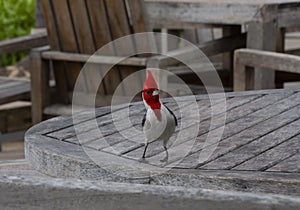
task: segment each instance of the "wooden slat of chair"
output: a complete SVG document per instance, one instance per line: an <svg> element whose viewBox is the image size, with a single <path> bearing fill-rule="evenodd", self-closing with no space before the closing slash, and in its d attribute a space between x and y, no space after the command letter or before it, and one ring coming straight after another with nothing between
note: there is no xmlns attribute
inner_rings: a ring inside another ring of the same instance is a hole
<svg viewBox="0 0 300 210"><path fill-rule="evenodd" d="M92 55L97 50L96 46L95 39L96 34L93 34L93 31L91 25L90 13L88 9L87 1L78 0L74 0L70 5L70 10L72 17L74 29L76 36L78 48L78 53L80 53ZM99 66L92 64L88 64L85 68L89 70L83 72L83 78L86 85L86 93L93 92L97 92L99 84ZM102 84L99 89L99 94L104 95L105 92ZM81 64L84 65L84 63Z"/></svg>
<svg viewBox="0 0 300 210"><path fill-rule="evenodd" d="M132 29L134 33L148 32L152 32L150 25L147 13L145 6L144 1L127 0L128 11L129 15L131 18L132 25ZM151 48L157 52L157 47L155 42L154 41L154 35L149 34L147 38L147 41L145 41L145 36L143 40L134 39L134 47L137 53L143 52L143 55L136 55L139 57L145 56L149 56L150 57L152 55L146 54L144 52L148 52ZM139 84L135 85L135 87L130 87L135 91L143 86L143 82L144 80L143 75L139 74L134 77L134 81L139 81Z"/></svg>
<svg viewBox="0 0 300 210"><path fill-rule="evenodd" d="M52 2L48 0L41 0L41 4L45 21L46 23L47 30L49 43L51 47L51 49L59 51L61 50L59 38L56 24L55 15L54 17ZM64 63L62 62L53 61L53 68L56 84L56 88L60 90L57 92L57 97L59 102L67 103L69 99L65 96L68 94L67 79L67 75L64 67ZM32 84L32 103L39 107L43 108L48 104L39 104L40 102L38 97L49 97L49 95L40 94L37 96L38 93L35 93L35 91L38 91L44 88ZM41 55L40 56L36 50L32 60L32 65L36 68L31 68L36 70L40 63L34 64L34 62L41 62L37 60L42 60ZM49 74L49 70L46 64L41 66L45 67L42 69L40 74ZM39 80L42 78L35 78L35 74L32 74L32 81ZM47 81L41 81L41 85ZM33 116L35 111L33 108ZM42 119L37 119L38 122ZM37 116L41 117L39 113ZM44 78L46 76L41 76ZM37 110L36 110L38 112L42 112ZM38 100L36 103L35 100ZM39 110L42 108L38 108Z"/></svg>
<svg viewBox="0 0 300 210"><path fill-rule="evenodd" d="M113 0L106 0L105 3L107 11L108 23L109 21L110 29L111 39L114 40L124 36L129 35L132 31L130 26L128 12L127 14L126 8L125 1ZM120 56L136 54L135 53L133 40L128 39L127 42L122 42L121 45L115 46L117 45L113 45L115 55ZM132 67L122 67L118 66L116 73L120 74L119 75L120 80L118 83L122 81L125 77L129 75L134 71ZM125 93L129 90L125 90L126 87L122 86L122 88L124 92L122 93Z"/></svg>
<svg viewBox="0 0 300 210"><path fill-rule="evenodd" d="M0 77L0 104L3 104L11 102L18 100L29 100L30 84L29 80L17 79L10 78L4 77Z"/></svg>
<svg viewBox="0 0 300 210"><path fill-rule="evenodd" d="M86 5L89 15L90 26L95 44L95 50L97 50L103 46L111 41L111 38L109 32L109 26L107 21L106 11L104 3L104 1L86 0ZM90 68L92 68L98 72L93 74L101 78L103 77L103 73L101 72L108 66L103 64L100 67L100 64L96 65L88 64ZM107 90L106 86L107 81L103 80L98 90L98 94L103 95L107 93ZM94 92L94 89L98 88L98 82L99 84L98 78L94 77L91 79L90 90ZM112 50L113 49L110 49L107 55L111 54Z"/></svg>
<svg viewBox="0 0 300 210"><path fill-rule="evenodd" d="M105 3L103 0L99 1L91 0L86 0L87 8L89 12L90 24L93 36L95 43L96 51L108 43L112 41L110 32L110 28L107 16L107 11ZM107 75L105 77L102 82L98 92L100 94L107 94L113 92L111 87L119 84L114 77L120 76L114 72L115 68L113 68L111 72ZM104 77L103 71L109 66L107 65L101 64L97 65L99 76L100 78ZM102 55L111 55L111 56L115 55L112 47L106 47L106 52L102 52ZM96 85L99 82L95 81ZM117 84L114 84L115 81Z"/></svg>
<svg viewBox="0 0 300 210"><path fill-rule="evenodd" d="M52 1L53 11L55 15L59 41L61 49L60 50L67 52L79 52L78 48L78 44L76 39L76 35L74 30L70 9L70 2L67 0L61 0L59 1ZM82 65L78 63L65 63L66 73L68 80L68 92L73 90L77 78L80 71L82 67ZM86 90L86 85L83 81L79 86L82 91Z"/></svg>
<svg viewBox="0 0 300 210"><path fill-rule="evenodd" d="M106 44L112 41L112 39L110 31L110 27L107 14L107 10L106 6L105 1L101 1L87 0L86 3L89 14L90 20L90 24L93 36L95 43L96 51L102 47ZM106 75L101 85L98 92L100 95L107 94L112 94L116 86L119 84L120 80L119 81L120 76L116 68L112 68L110 72ZM93 68L101 75L96 75L100 77L96 78L94 75L95 80L94 84L91 84L92 92L96 88L98 88L98 82L99 84L98 78L104 77L103 71L109 66L104 64L92 66L91 64L87 64L89 68ZM104 52L104 55L115 55L113 48L106 48L106 52ZM94 70L92 74L95 74Z"/></svg>

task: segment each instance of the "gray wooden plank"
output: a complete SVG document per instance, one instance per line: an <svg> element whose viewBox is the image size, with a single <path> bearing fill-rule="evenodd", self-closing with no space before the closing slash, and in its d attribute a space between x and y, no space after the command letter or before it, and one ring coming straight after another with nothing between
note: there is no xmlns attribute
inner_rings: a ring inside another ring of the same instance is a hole
<svg viewBox="0 0 300 210"><path fill-rule="evenodd" d="M300 124L300 120L296 120L298 121L293 122L270 133L258 139L236 149L211 162L208 163L201 167L205 169L231 169L246 161L251 159L264 152L284 142L288 139L291 138L300 133L299 128ZM276 156L273 156L274 160L276 160Z"/></svg>
<svg viewBox="0 0 300 210"><path fill-rule="evenodd" d="M22 94L28 92L30 92L30 86L28 85L17 85L19 86L10 87L9 89L5 89L0 93L1 97L7 97L15 95Z"/></svg>
<svg viewBox="0 0 300 210"><path fill-rule="evenodd" d="M119 145L123 145L127 144L130 145L135 148L138 147L142 146L141 143L143 144L144 142L144 137L139 135L135 130L127 129L129 130L124 130L121 132L116 132L112 135L105 136L101 138L100 137L87 141L83 142L83 145L93 149L99 150L106 149L107 151L111 151L111 147L120 148L115 150L118 151L122 146ZM125 153L126 150L126 146L121 153ZM91 138L92 137L88 136L87 139ZM138 146L134 146L134 144L138 144ZM130 143L125 143L128 142Z"/></svg>
<svg viewBox="0 0 300 210"><path fill-rule="evenodd" d="M232 168L234 170L255 170L264 171L268 169L286 159L298 153L300 148L300 136L298 135L294 137L264 152L246 161L239 165ZM300 158L298 163L296 163L295 168L300 167Z"/></svg>
<svg viewBox="0 0 300 210"><path fill-rule="evenodd" d="M9 87L5 87L1 86L1 90L0 92L3 96L4 93L4 95L8 93L9 94L16 92L29 92L30 90L30 84L28 83L19 83L14 85L13 85Z"/></svg>
<svg viewBox="0 0 300 210"><path fill-rule="evenodd" d="M201 120L208 120L213 115L219 115L224 113L225 110L227 112L233 109L248 103L253 100L257 99L257 98L261 97L261 95L257 95L258 96L235 97L227 99L226 100L226 104L218 103L212 105L214 106L208 107L200 107L199 111L201 116ZM226 106L226 110L221 109L223 108L221 107ZM212 110L216 111L216 113L212 113Z"/></svg>
<svg viewBox="0 0 300 210"><path fill-rule="evenodd" d="M226 98L235 97L239 97L259 95L274 94L278 94L284 92L290 92L295 93L300 91L297 89L290 89L292 90L284 89L264 89L262 90L254 90L235 92L226 92L225 94ZM215 93L211 94L201 94L193 96L194 97L188 96L177 96L173 98L179 101L190 101L195 99L195 97L197 101L202 100L208 100L212 97L216 100L220 100L220 97L224 94L222 93ZM162 99L162 101L167 101L169 100L167 97L166 99Z"/></svg>
<svg viewBox="0 0 300 210"><path fill-rule="evenodd" d="M8 77L4 78L1 76L0 77L0 87L2 85L10 82L11 81L6 78Z"/></svg>
<svg viewBox="0 0 300 210"><path fill-rule="evenodd" d="M48 44L47 34L46 31L41 31L41 32L33 34L31 34L27 36L23 36L16 38L5 40L1 40L0 45L0 54L6 54L23 51L24 50L29 50L33 48L43 46Z"/></svg>
<svg viewBox="0 0 300 210"><path fill-rule="evenodd" d="M118 134L116 134L112 136L108 136L104 138L100 138L94 139L93 140L88 142L83 145L92 149L99 150L103 149L120 142L124 141L124 136L121 135L117 133Z"/></svg>
<svg viewBox="0 0 300 210"><path fill-rule="evenodd" d="M141 130L141 125L140 125L142 120L141 120L144 114L142 113L138 113L139 111L133 115L139 114L138 115L138 116L130 119L130 120L132 124L128 123L127 119L123 119L118 121L118 131L116 128L113 122L112 121L110 114L105 116L101 117L101 120L97 119L98 123L98 125L95 129L95 126L91 124L90 125L90 120L84 123L89 123L83 127L79 128L81 130L78 130L75 134L73 127L69 127L64 130L64 131L59 133L59 135L57 131L54 136L50 135L48 136L59 138L59 139L77 144L79 143L78 139L80 139L81 144L102 138L105 138L106 136L113 135L118 135L118 132L119 132L132 127L132 125L140 130Z"/></svg>
<svg viewBox="0 0 300 210"><path fill-rule="evenodd" d="M226 124L223 134L222 139L220 142L216 140L212 139L207 140L214 143L206 143L205 148L203 148L202 142L207 142L206 135L202 135L196 138L196 142L200 142L193 148L193 152L200 151L198 150L204 149L208 151L217 144L219 144L225 139L241 132L252 127L257 124L266 120L272 117L280 114L294 107L300 103L299 93L298 93L272 104L268 106L263 109L258 110L250 114L232 122ZM212 136L218 135L221 131L217 129L210 131ZM200 164L202 163L196 160L195 164Z"/></svg>
<svg viewBox="0 0 300 210"><path fill-rule="evenodd" d="M63 126L62 128L46 134L49 136L60 140L62 140L72 137L76 135L75 130L73 126L73 124L66 124L64 128ZM96 116L93 114L88 114L85 116L89 116L89 119L83 120L82 120L80 116L74 116L78 122L78 125L76 125L76 131L77 133L81 133L89 131L95 129L95 126L91 120L93 120L93 116ZM110 113L110 108L107 108L106 112L99 116L98 115L98 118L96 114L98 127L106 125L112 122L112 117ZM116 109L116 113L117 119L119 119L125 116L124 107L122 107ZM137 108L135 109L138 113L141 110Z"/></svg>
<svg viewBox="0 0 300 210"><path fill-rule="evenodd" d="M233 24L240 24L251 21L256 14L259 13L259 8L255 5L242 5L234 4L230 5L224 4L219 4L209 3L209 1L203 2L171 2L158 2L146 1L146 5L147 9L152 25L156 26L161 27L167 23L169 25L174 25L177 21L177 27L181 22L192 23L198 23ZM232 14L235 14L233 19ZM230 11L227 10L230 8Z"/></svg>
<svg viewBox="0 0 300 210"><path fill-rule="evenodd" d="M300 159L300 153L298 153L282 161L276 165L272 167L267 170L269 172L285 172L296 173L300 173L299 161Z"/></svg>
<svg viewBox="0 0 300 210"><path fill-rule="evenodd" d="M29 81L17 80L13 80L12 78L12 80L1 84L1 90L3 90L7 88L9 88L20 85L26 85L24 84L30 85L30 82Z"/></svg>
<svg viewBox="0 0 300 210"><path fill-rule="evenodd" d="M290 92L284 92L286 93L278 94L271 94L265 95L259 98L255 98L255 100L250 101L247 103L242 105L235 109L228 111L227 114L226 121L229 122L230 122L237 118L237 116L241 117L254 112L267 106L277 102L278 101L287 98L287 97L292 95L292 93Z"/></svg>
<svg viewBox="0 0 300 210"><path fill-rule="evenodd" d="M112 151L112 148L116 148L117 154L122 148L122 154L127 152L138 147L141 147L144 143L144 137L141 132L139 133L124 129L125 130L123 130L119 132L113 131L115 133L106 136L100 137L99 136L99 131L95 130L91 132L87 133L83 133L82 135L85 135L81 138L87 137L85 139L81 140L80 139L80 143L92 149L100 150L104 149L106 151ZM127 145L132 145L129 147L133 148L128 150L128 146L124 146ZM130 143L125 143L128 142Z"/></svg>
<svg viewBox="0 0 300 210"><path fill-rule="evenodd" d="M235 133L239 133L241 131L246 129L259 122L263 121L281 113L292 108L296 106L300 103L300 93L297 93L276 102L268 106L253 112L250 114L231 123L226 124L225 130L223 136L225 138Z"/></svg>
<svg viewBox="0 0 300 210"><path fill-rule="evenodd" d="M139 135L140 142L133 141L127 140L128 141L123 141L112 146L108 147L102 150L113 154L120 155L121 155L128 152L140 147L144 145L144 136Z"/></svg>
<svg viewBox="0 0 300 210"><path fill-rule="evenodd" d="M192 167L201 166L208 162L217 158L233 150L234 149L239 147L265 135L293 121L298 119L300 115L299 110L300 106L296 107L270 119L259 123L241 132L223 140L219 142L217 147L214 152L207 161L203 161L199 160L199 153L195 153L188 157L178 165L181 167ZM208 147L213 147L213 145Z"/></svg>
<svg viewBox="0 0 300 210"><path fill-rule="evenodd" d="M90 109L84 110L75 114L73 118L69 116L62 116L50 119L39 124L39 125L40 126L31 128L27 133L27 135L34 135L38 134L47 135L53 132L59 131L59 130L68 128L69 127L74 126L74 124L79 124L83 122L88 121L92 119L96 116L96 118L103 116L106 116L109 112L110 114L110 107L103 107L100 109L92 110ZM76 118L75 122L74 123L74 118ZM122 106L120 106L121 110Z"/></svg>

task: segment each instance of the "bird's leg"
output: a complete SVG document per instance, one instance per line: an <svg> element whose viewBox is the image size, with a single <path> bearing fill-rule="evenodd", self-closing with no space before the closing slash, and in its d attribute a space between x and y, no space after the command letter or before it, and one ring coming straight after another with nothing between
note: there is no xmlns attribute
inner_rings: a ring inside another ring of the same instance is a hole
<svg viewBox="0 0 300 210"><path fill-rule="evenodd" d="M145 157L146 151L149 143L147 142L145 145L145 146L142 158L144 159Z"/></svg>
<svg viewBox="0 0 300 210"><path fill-rule="evenodd" d="M166 145L162 146L164 147L166 153L166 157L163 159L159 161L163 162L167 162L168 160L168 153L167 146Z"/></svg>

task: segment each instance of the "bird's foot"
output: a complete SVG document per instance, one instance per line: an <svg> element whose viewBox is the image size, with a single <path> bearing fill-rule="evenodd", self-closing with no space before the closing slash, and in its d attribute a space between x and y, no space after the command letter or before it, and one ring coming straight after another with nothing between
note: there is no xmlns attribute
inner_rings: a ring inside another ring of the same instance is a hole
<svg viewBox="0 0 300 210"><path fill-rule="evenodd" d="M146 157L141 157L139 160L139 162L148 163L148 161L144 158Z"/></svg>

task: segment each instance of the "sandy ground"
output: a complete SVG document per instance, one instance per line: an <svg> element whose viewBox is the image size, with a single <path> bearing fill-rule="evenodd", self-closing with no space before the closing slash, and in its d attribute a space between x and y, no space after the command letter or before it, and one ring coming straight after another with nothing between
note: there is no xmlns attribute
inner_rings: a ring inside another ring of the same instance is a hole
<svg viewBox="0 0 300 210"><path fill-rule="evenodd" d="M20 61L15 65L13 65L5 67L0 67L0 76L14 77L19 78L25 78L30 79L30 65L28 56L26 57Z"/></svg>

